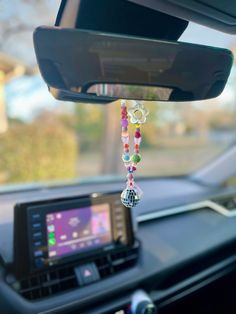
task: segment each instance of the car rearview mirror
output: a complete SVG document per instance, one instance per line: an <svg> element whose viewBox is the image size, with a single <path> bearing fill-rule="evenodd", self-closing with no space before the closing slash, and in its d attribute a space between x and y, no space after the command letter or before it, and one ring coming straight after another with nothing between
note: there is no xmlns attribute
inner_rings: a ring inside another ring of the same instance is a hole
<svg viewBox="0 0 236 314"><path fill-rule="evenodd" d="M34 45L37 59L42 76L54 96L58 99L87 102L107 103L119 99L153 100L166 101L187 101L202 100L216 97L223 91L229 75L233 60L232 54L229 50L179 42L162 41L143 38L75 29L64 29L56 27L38 27L34 34Z"/></svg>

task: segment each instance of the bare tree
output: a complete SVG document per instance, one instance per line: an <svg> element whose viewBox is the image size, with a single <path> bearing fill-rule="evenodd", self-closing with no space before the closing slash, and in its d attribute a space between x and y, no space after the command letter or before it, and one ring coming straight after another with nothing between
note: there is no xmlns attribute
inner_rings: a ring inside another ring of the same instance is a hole
<svg viewBox="0 0 236 314"><path fill-rule="evenodd" d="M8 81L18 76L24 75L25 73L32 74L36 65L32 40L32 35L35 27L42 24L53 24L55 19L57 8L58 10L58 1L54 0L36 0L32 1L22 0L14 0L8 1L4 0L0 0L0 133L7 131L7 122L5 106L4 87Z"/></svg>
<svg viewBox="0 0 236 314"><path fill-rule="evenodd" d="M102 146L103 152L102 157L101 172L105 174L115 174L120 173L121 169L122 169L123 165L121 158L122 147L121 140L121 132L120 119L118 107L119 105L119 101L106 106L104 113L104 118L106 122L105 127L103 138Z"/></svg>
<svg viewBox="0 0 236 314"><path fill-rule="evenodd" d="M0 52L5 53L17 59L26 65L33 66L36 64L33 47L32 39L32 35L35 28L40 25L53 25L59 5L59 0L14 0L8 1L4 0L0 0Z"/></svg>

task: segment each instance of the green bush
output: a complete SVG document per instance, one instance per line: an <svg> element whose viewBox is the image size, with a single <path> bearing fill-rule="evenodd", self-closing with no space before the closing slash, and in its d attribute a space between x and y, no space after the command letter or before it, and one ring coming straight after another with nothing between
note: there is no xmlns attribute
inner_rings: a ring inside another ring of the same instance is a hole
<svg viewBox="0 0 236 314"><path fill-rule="evenodd" d="M76 163L78 152L77 141L74 133L66 128L58 122L45 123L42 121L38 121L31 124L13 124L6 133L0 136L0 181L4 183L29 182L55 180L70 179L76 177Z"/></svg>

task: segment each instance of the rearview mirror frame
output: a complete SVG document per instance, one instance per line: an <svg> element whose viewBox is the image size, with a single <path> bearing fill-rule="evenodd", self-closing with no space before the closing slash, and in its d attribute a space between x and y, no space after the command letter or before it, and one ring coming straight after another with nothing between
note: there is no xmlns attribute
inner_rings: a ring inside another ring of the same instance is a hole
<svg viewBox="0 0 236 314"><path fill-rule="evenodd" d="M155 40L137 37L74 29L63 29L56 27L38 27L34 33L34 44L37 59L41 73L51 92L56 99L62 100L101 103L108 103L120 99L152 100L167 101L189 101L209 99L216 97L223 91L229 75L233 61L233 56L230 50L186 43ZM120 94L110 93L110 96L105 94L99 96L94 93L86 93L91 85L100 85L114 86L121 85L145 87L157 87L156 93L144 97L140 91L138 96L132 92L129 98L127 95L127 89L120 89ZM160 96L158 90L171 89L169 96Z"/></svg>

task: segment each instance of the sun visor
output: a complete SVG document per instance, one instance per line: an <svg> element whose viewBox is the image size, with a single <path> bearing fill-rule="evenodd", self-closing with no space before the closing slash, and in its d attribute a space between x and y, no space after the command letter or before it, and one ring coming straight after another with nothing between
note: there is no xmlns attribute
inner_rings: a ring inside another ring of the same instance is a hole
<svg viewBox="0 0 236 314"><path fill-rule="evenodd" d="M187 21L166 14L125 0L117 0L113 1L109 0L101 0L97 1L91 0L83 0L79 1L69 0L62 0L56 21L55 26L59 26L65 28L73 28L82 29L135 36L165 40L177 41L188 25Z"/></svg>

